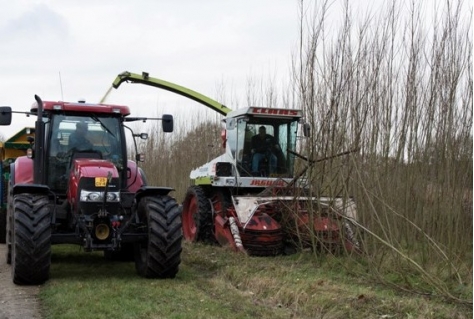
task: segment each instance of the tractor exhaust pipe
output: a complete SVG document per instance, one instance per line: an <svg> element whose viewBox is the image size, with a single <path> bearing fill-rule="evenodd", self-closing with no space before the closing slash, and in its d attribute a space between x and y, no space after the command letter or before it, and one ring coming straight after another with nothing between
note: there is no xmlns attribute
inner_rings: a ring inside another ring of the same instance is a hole
<svg viewBox="0 0 474 319"><path fill-rule="evenodd" d="M34 184L44 184L44 177L45 179L44 172L44 147L43 143L45 136L45 125L42 119L43 113L43 103L41 99L38 95L35 95L35 99L37 103L38 107L38 111L37 118L35 125L35 144L34 151L35 149L34 156Z"/></svg>

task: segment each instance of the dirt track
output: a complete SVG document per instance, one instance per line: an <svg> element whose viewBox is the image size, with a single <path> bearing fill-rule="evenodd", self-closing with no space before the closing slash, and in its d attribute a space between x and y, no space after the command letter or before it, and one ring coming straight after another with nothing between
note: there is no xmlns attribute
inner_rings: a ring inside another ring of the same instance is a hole
<svg viewBox="0 0 474 319"><path fill-rule="evenodd" d="M39 314L39 304L37 299L37 295L39 291L39 286L18 286L14 284L11 279L11 268L6 262L5 253L6 255L6 245L0 243L0 319L37 319L41 318Z"/></svg>

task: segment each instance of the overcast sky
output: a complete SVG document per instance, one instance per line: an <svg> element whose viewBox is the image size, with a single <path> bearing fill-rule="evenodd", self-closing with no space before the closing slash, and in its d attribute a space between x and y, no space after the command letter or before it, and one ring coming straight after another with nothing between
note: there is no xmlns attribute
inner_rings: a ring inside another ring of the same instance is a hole
<svg viewBox="0 0 474 319"><path fill-rule="evenodd" d="M0 0L1 7L0 14L0 105L8 105L17 110L27 111L34 101L34 94L40 95L43 100L62 100L75 101L83 97L89 102L98 102L110 86L116 75L124 71L139 73L146 70L152 76L185 86L216 99L218 87L223 84L228 89L242 90L248 77L269 74L277 76L288 72L291 58L298 37L298 4L296 0L221 1L217 0L195 1L190 0L170 1L160 0L126 1L116 0L86 1L70 0L66 1L52 0ZM166 112L173 113L173 106L167 102L171 93L154 88L129 84L124 84L117 90L113 90L106 102L131 105L133 115L143 115L162 101L166 106ZM18 115L14 117L14 128L0 127L0 133L6 137L20 129L26 119ZM28 123L34 124L34 117Z"/></svg>
<svg viewBox="0 0 474 319"><path fill-rule="evenodd" d="M245 106L245 89L249 78L273 78L277 80L288 78L292 53L296 51L298 39L298 0L204 0L137 0L133 1L115 0L0 0L0 105L11 105L15 110L28 111L37 93L44 100L57 100L76 101L82 98L89 102L99 102L117 75L124 71L139 73L146 71L152 76L184 86L221 101L233 109ZM117 90L113 90L106 102L129 105L134 116L155 116L164 113L179 114L190 105L190 109L205 111L203 106L169 92L141 85L124 84ZM0 134L7 138L27 124L33 126L35 121L16 114L13 127L0 127ZM361 12L383 5L384 1L356 0L349 3ZM333 14L328 20L332 23L337 20L342 1L335 0L332 6ZM229 105L230 97L236 95L239 105ZM224 88L227 101L221 100L218 91ZM426 0L426 7L432 7L435 1ZM328 29L337 27L331 24Z"/></svg>

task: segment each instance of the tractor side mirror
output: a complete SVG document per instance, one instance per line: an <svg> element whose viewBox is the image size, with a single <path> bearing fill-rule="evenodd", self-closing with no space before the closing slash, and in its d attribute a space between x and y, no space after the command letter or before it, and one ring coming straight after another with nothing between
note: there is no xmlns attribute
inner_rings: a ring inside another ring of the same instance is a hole
<svg viewBox="0 0 474 319"><path fill-rule="evenodd" d="M4 106L0 107L0 125L9 125L11 124L12 112L11 107L7 106Z"/></svg>
<svg viewBox="0 0 474 319"><path fill-rule="evenodd" d="M164 132L173 132L174 125L173 116L169 114L163 114L162 119L162 128Z"/></svg>

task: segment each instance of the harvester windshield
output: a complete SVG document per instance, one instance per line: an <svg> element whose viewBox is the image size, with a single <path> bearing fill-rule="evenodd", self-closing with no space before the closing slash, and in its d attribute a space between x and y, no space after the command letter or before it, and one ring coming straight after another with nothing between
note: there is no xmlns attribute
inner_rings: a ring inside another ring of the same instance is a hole
<svg viewBox="0 0 474 319"><path fill-rule="evenodd" d="M294 156L287 151L290 150L295 151L298 125L298 120L268 118L270 119L254 118L250 120L247 118L241 118L237 120L236 130L228 130L229 142L235 140L235 151L239 172L241 176L248 176L289 177L293 177Z"/></svg>

